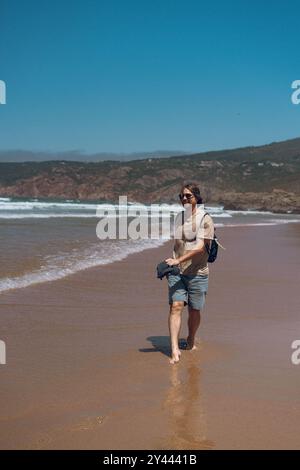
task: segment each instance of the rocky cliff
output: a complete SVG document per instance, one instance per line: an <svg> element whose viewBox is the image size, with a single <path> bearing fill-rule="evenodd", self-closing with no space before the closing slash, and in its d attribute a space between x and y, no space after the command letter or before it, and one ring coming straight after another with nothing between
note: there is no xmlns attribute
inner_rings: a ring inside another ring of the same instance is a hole
<svg viewBox="0 0 300 470"><path fill-rule="evenodd" d="M129 201L137 201L145 203L171 202L178 201L178 192L183 182L194 181L200 185L205 202L222 204L229 209L248 209L269 210L280 212L300 213L300 138L258 147L250 147L221 151L154 159L149 158L122 162L115 161L91 162L48 161L44 162L0 163L0 196L91 200L96 201L117 201L119 195L127 195Z"/></svg>

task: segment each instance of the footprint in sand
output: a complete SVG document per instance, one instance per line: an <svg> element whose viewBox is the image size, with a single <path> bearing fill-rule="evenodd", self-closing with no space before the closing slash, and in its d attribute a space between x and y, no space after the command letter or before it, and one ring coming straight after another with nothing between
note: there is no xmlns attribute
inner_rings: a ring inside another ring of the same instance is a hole
<svg viewBox="0 0 300 470"><path fill-rule="evenodd" d="M97 416L95 417L89 417L85 418L82 422L76 424L69 429L69 431L74 432L89 430L92 430L103 424L106 418L106 416Z"/></svg>
<svg viewBox="0 0 300 470"><path fill-rule="evenodd" d="M50 436L50 434L45 433L36 439L36 444L34 447L37 449L43 449L44 447L48 447L49 445L53 441L53 437Z"/></svg>
<svg viewBox="0 0 300 470"><path fill-rule="evenodd" d="M52 435L45 433L35 439L35 448L40 449L46 448L52 443L54 439L63 434L67 431L67 432L71 432L90 431L97 428L98 426L102 425L106 418L106 416L98 416L94 417L88 417L84 419L80 422L70 426L66 428L65 427L57 429Z"/></svg>

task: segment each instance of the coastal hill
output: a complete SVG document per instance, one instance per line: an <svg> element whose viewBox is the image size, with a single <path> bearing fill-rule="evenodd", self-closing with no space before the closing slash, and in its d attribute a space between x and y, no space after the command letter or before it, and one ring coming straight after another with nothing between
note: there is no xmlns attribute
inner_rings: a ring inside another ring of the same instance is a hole
<svg viewBox="0 0 300 470"><path fill-rule="evenodd" d="M280 142L276 142L266 145L216 151L160 158L146 158L127 161L115 161L110 160L98 162L68 161L64 160L16 162L0 162L0 197L24 197L70 199L117 202L119 195L127 195L129 202L136 201L146 203L177 202L179 189L183 182L195 181L200 185L205 203L211 204L221 204L228 209L245 209L268 210L279 212L300 213L300 138Z"/></svg>

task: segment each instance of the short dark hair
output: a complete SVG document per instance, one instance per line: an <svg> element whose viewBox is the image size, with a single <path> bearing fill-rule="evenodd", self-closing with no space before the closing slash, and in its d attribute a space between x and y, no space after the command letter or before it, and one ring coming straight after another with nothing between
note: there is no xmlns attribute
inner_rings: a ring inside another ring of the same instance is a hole
<svg viewBox="0 0 300 470"><path fill-rule="evenodd" d="M195 183L186 183L188 184L184 184L181 189L181 193L183 193L183 190L186 189L190 190L191 192L195 197L197 201L197 204L203 204L203 202L202 198L200 194L200 190L199 186Z"/></svg>

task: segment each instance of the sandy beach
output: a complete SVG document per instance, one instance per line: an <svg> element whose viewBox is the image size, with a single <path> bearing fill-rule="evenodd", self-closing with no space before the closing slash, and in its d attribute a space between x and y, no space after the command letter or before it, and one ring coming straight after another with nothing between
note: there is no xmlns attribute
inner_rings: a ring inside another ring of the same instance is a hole
<svg viewBox="0 0 300 470"><path fill-rule="evenodd" d="M171 255L172 242L131 255L125 259L106 266L91 268L60 280L5 292L0 295L0 339L5 340L7 351L7 365L0 365L0 449L281 449L300 448L299 430L300 416L300 367L291 363L291 341L300 338L299 261L300 223L271 226L234 227L218 228L218 233L226 249L211 268L209 290L202 318L197 351L182 351L181 363L171 366L169 362L167 283L155 278L156 263ZM180 336L185 339L187 331L187 312L185 308Z"/></svg>

